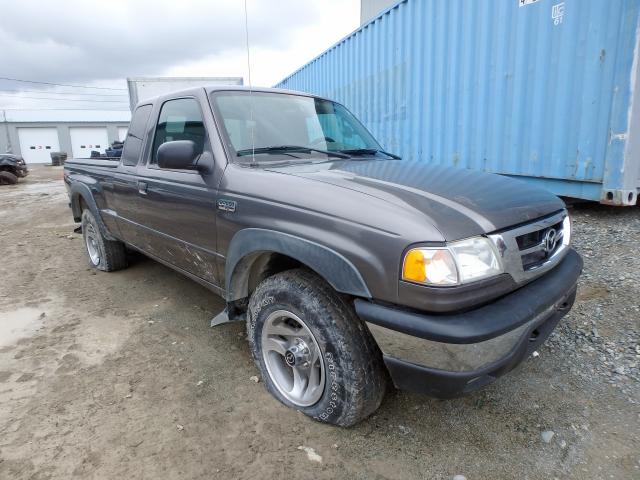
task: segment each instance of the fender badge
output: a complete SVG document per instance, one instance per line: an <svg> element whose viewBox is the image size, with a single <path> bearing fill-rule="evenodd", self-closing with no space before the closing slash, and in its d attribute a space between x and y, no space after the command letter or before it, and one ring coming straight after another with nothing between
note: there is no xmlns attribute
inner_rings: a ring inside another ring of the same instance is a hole
<svg viewBox="0 0 640 480"><path fill-rule="evenodd" d="M236 208L236 201L228 200L224 199L221 199L217 200L217 206L219 210L230 212L235 212Z"/></svg>

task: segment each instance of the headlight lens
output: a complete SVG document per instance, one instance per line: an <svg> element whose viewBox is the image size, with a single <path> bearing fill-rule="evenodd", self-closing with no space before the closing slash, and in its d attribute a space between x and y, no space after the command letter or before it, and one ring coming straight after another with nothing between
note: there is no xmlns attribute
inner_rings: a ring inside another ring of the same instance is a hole
<svg viewBox="0 0 640 480"><path fill-rule="evenodd" d="M477 237L457 242L454 242L443 248L418 248L412 249L406 254L403 262L402 279L408 281L437 286L445 286L466 283L497 275L503 271L502 266L489 239L482 237Z"/></svg>
<svg viewBox="0 0 640 480"><path fill-rule="evenodd" d="M434 285L454 285L458 283L458 277L455 262L449 250L445 249L416 248L409 251L405 256L403 264L403 279L409 281Z"/></svg>
<svg viewBox="0 0 640 480"><path fill-rule="evenodd" d="M495 252L493 245L489 239L482 237L478 237L450 244L450 248L453 253L460 272L460 283L465 283L496 275L502 272L502 267Z"/></svg>

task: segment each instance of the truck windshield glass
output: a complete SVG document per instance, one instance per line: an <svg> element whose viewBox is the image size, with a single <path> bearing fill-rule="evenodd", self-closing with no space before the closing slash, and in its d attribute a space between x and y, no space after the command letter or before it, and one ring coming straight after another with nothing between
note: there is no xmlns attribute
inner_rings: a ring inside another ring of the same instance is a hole
<svg viewBox="0 0 640 480"><path fill-rule="evenodd" d="M215 108L223 123L223 128L226 140L234 156L245 157L255 149L255 155L284 155L294 161L299 154L317 154L324 150L328 152L339 152L343 150L380 150L380 146L374 138L358 120L344 107L331 101L303 96L275 93L238 91L216 92L212 95ZM295 149L295 155L286 155L291 154Z"/></svg>

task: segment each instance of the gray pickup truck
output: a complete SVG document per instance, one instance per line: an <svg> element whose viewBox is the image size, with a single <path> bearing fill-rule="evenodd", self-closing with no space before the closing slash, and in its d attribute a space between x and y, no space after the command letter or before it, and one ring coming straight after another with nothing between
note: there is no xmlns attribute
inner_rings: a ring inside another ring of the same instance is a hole
<svg viewBox="0 0 640 480"><path fill-rule="evenodd" d="M267 389L281 402L320 421L343 426L352 425L378 409L390 379L396 387L447 399L476 390L514 368L544 341L573 304L583 260L570 246L571 223L563 202L554 195L512 178L404 160L382 148L364 126L342 105L323 98L282 90L218 87L187 90L140 103L134 111L121 159L76 159L66 162L64 176L74 220L80 222L90 263L99 270L112 271L127 267L127 249L134 249L186 275L226 299L226 308L211 323L245 321L252 354Z"/></svg>

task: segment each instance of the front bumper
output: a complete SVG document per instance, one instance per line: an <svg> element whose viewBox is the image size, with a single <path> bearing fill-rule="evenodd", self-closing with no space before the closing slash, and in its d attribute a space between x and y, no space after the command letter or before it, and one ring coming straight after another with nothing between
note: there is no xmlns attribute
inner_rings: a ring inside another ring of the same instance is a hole
<svg viewBox="0 0 640 480"><path fill-rule="evenodd" d="M383 353L385 363L397 388L423 393L442 398L450 398L474 391L513 369L545 341L560 320L571 308L575 299L577 281L582 269L582 258L572 249L557 266L542 277L491 303L469 311L453 314L429 314L357 299L355 305L358 315L365 321Z"/></svg>

